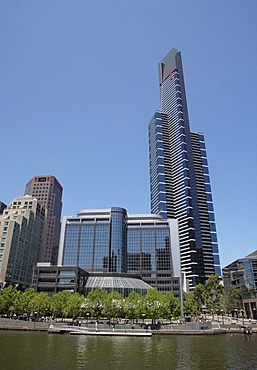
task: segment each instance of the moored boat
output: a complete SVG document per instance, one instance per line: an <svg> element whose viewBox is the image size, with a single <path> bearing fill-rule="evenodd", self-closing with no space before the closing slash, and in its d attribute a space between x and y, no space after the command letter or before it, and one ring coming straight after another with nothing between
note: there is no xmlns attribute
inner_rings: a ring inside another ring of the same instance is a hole
<svg viewBox="0 0 257 370"><path fill-rule="evenodd" d="M109 331L97 331L79 330L73 330L75 331L70 331L70 335L89 335L108 336L119 336L138 337L151 337L153 333L149 332L127 332Z"/></svg>

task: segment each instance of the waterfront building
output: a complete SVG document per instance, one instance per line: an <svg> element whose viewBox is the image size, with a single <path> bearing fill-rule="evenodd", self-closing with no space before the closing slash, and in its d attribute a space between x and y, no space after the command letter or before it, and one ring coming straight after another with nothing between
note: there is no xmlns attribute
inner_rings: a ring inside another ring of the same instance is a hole
<svg viewBox="0 0 257 370"><path fill-rule="evenodd" d="M232 285L239 289L241 293L242 301L244 312L248 318L257 319L257 259L257 250L252 253L242 258L236 260L231 263L223 268L222 270L224 286L225 291L228 292L231 285Z"/></svg>
<svg viewBox="0 0 257 370"><path fill-rule="evenodd" d="M90 291L94 290L98 287L105 290L109 293L114 292L118 292L126 298L133 290L142 296L146 294L151 287L143 281L140 277L126 274L112 273L89 273L85 270L77 266L57 266L50 263L38 263L33 270L32 288L34 288L36 292L45 292L50 296L61 291L66 290L72 293L77 293L87 295Z"/></svg>
<svg viewBox="0 0 257 370"><path fill-rule="evenodd" d="M88 272L82 269L77 266L57 266L50 263L45 263L39 262L33 269L33 274L32 283L31 287L38 293L42 292L46 292L50 296L63 290L66 290L73 293L85 294L85 288L86 282L88 278Z"/></svg>
<svg viewBox="0 0 257 370"><path fill-rule="evenodd" d="M47 216L46 227L43 245L40 260L43 262L50 262L53 264L57 264L58 251L60 235L61 220L62 202L62 193L63 189L61 185L55 176L47 175L41 175L39 176L34 176L26 185L25 190L25 194L30 195L38 199L41 205L43 205L47 211Z"/></svg>
<svg viewBox="0 0 257 370"><path fill-rule="evenodd" d="M159 64L159 75L161 106L160 111L156 111L149 125L149 154L151 213L159 214L166 219L178 219L180 244L181 267L189 283L189 288L193 288L198 283L204 284L211 274L221 275L219 255L211 186L208 166L205 139L203 133L195 133L190 131L184 80L181 55L176 49L172 49Z"/></svg>
<svg viewBox="0 0 257 370"><path fill-rule="evenodd" d="M62 224L58 262L58 266L78 266L91 273L125 273L141 277L146 283L162 292L172 292L175 297L182 297L181 290L181 280L180 257L177 220L165 220L159 215L147 214L129 215L125 209L118 207L111 207L111 209L97 210L80 210L75 217L64 217Z"/></svg>
<svg viewBox="0 0 257 370"><path fill-rule="evenodd" d="M37 199L29 196L24 196L20 197L16 197L7 207L0 216L0 288L7 284L15 285L20 289L24 289L30 286L32 278L33 266L39 261L42 245L46 215L44 207L40 205Z"/></svg>

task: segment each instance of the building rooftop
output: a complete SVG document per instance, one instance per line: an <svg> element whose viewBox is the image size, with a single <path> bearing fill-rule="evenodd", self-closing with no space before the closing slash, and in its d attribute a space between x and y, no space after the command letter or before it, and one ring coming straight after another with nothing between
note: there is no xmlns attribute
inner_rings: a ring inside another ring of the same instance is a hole
<svg viewBox="0 0 257 370"><path fill-rule="evenodd" d="M138 290L147 290L151 288L151 286L139 278L132 277L126 276L108 276L105 274L92 275L90 274L86 283L86 288L96 289L94 288L99 287L102 289L111 289L115 290L118 288L124 289L125 288L137 291Z"/></svg>

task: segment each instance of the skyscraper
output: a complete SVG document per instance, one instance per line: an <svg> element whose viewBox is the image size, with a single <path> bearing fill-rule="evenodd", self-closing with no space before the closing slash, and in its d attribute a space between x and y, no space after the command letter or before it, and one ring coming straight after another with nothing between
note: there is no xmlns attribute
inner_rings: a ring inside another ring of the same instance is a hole
<svg viewBox="0 0 257 370"><path fill-rule="evenodd" d="M198 283L204 283L210 275L216 273L220 276L220 264L213 205L204 135L200 133L194 133L190 131L182 64L181 55L176 49L172 49L159 64L159 75L161 106L160 111L156 111L149 125L149 152L151 207L151 212L159 214L166 218L177 218L179 223L179 229L181 264L182 269L188 280L191 288Z"/></svg>
<svg viewBox="0 0 257 370"><path fill-rule="evenodd" d="M43 205L47 211L46 231L45 232L41 256L40 261L45 262L50 262L56 265L58 254L59 243L61 223L62 199L62 193L63 189L61 185L55 177L50 175L40 175L32 178L26 185L25 190L25 194L30 195L38 199L41 205Z"/></svg>
<svg viewBox="0 0 257 370"><path fill-rule="evenodd" d="M28 288L32 281L33 266L38 262L40 256L44 231L45 221L45 210L34 197L27 196L15 198L4 210L0 218L0 289L6 284L14 284L23 289Z"/></svg>

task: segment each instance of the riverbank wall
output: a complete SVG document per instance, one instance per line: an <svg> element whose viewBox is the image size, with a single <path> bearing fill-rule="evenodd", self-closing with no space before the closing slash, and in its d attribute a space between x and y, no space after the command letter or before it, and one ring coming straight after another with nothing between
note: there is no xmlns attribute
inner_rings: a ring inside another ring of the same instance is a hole
<svg viewBox="0 0 257 370"><path fill-rule="evenodd" d="M130 325L122 326L120 325L112 329L118 332L127 332L131 331L138 332L150 332L154 335L206 335L229 334L242 333L242 329L240 325L235 325L231 326L225 325L217 325L217 323L213 323L213 325L195 327L191 325L166 326L157 330L143 329L138 325ZM58 334L69 333L77 328L67 323L51 321L53 322L44 322L28 321L0 318L0 330L41 331ZM97 330L99 331L109 329L110 331L110 327L107 328L100 325L96 328L94 324L86 325L87 330L93 331ZM257 333L257 324L252 327L252 333ZM83 327L78 327L77 330L85 328L84 324L83 322Z"/></svg>

